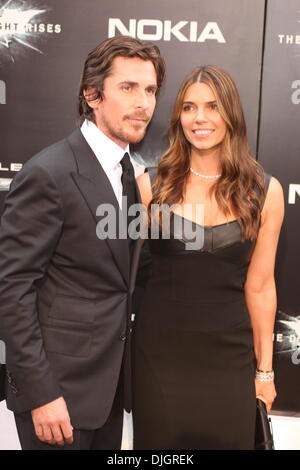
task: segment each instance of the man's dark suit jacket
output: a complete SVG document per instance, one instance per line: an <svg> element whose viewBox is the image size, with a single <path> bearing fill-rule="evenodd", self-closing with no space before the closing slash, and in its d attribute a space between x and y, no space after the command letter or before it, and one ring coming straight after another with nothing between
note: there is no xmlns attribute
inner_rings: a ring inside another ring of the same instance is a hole
<svg viewBox="0 0 300 470"><path fill-rule="evenodd" d="M125 350L130 351L130 337L131 295L133 291L141 243L135 242L131 261L129 257L129 247L127 239L101 240L96 236L96 225L99 219L96 215L97 206L102 203L114 204L118 215L119 207L109 180L78 128L67 138L45 149L26 163L14 179L7 197L0 232L0 337L6 342L7 376L7 405L12 411L21 412L36 408L61 396L65 398L73 426L82 429L95 429L101 427L108 417L114 397Z"/></svg>

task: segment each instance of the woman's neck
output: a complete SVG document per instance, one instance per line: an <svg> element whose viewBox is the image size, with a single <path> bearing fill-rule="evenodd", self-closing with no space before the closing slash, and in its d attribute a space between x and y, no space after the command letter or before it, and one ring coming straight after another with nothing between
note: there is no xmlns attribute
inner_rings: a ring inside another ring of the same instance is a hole
<svg viewBox="0 0 300 470"><path fill-rule="evenodd" d="M220 152L218 148L213 151L211 149L207 151L196 151L192 150L190 160L190 167L197 172L206 175L216 175L221 173Z"/></svg>

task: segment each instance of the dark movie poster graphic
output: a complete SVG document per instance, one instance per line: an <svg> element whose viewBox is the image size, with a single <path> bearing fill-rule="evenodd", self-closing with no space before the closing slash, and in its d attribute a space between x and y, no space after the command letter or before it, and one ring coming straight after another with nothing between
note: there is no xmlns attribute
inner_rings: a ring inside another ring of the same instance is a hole
<svg viewBox="0 0 300 470"><path fill-rule="evenodd" d="M60 47L63 28L60 20L62 16L53 9L52 2L45 3L37 0L6 0L0 2L0 129L1 134L0 147L0 204L9 186L12 178L27 159L43 147L57 139L58 134L54 116L56 111L54 94L51 93L51 88L57 81L51 71L56 69L55 60L49 60L55 49Z"/></svg>
<svg viewBox="0 0 300 470"><path fill-rule="evenodd" d="M265 51L263 67L263 77L261 119L258 158L266 170L280 181L283 187L285 196L285 219L280 240L276 270L276 276L278 296L278 312L274 338L276 383L278 396L274 404L274 410L295 413L300 411L300 311L299 272L300 250L299 246L300 232L300 136L299 132L300 126L300 0L290 0L286 2L278 0L272 0L268 2L267 13Z"/></svg>
<svg viewBox="0 0 300 470"><path fill-rule="evenodd" d="M203 64L214 64L223 67L233 75L239 87L245 110L252 150L256 150L259 94L265 0L187 0L183 3L179 0L156 0L150 3L145 0L111 0L107 2L103 0L0 0L0 111L1 145L0 170L0 213L3 198L14 175L30 157L46 146L68 135L76 125L77 111L77 90L84 61L89 51L106 38L121 34L129 34L137 38L151 41L159 46L165 58L167 67L167 80L159 98L156 112L146 137L142 143L134 148L136 159L141 163L152 164L161 153L166 143L165 137L171 111L178 87L183 78L193 67Z"/></svg>

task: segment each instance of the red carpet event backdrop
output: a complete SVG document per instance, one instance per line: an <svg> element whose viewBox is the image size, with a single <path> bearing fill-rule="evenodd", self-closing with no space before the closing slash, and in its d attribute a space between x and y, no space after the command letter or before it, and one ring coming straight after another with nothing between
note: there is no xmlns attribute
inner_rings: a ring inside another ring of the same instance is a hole
<svg viewBox="0 0 300 470"><path fill-rule="evenodd" d="M69 134L77 123L76 98L83 63L88 52L104 39L121 34L128 34L140 39L152 41L160 47L167 64L167 80L159 98L157 109L144 142L132 148L137 161L146 165L153 165L166 145L166 131L172 106L180 83L185 75L195 66L205 64L220 66L232 74L238 84L247 120L249 140L252 150L267 171L280 180L285 190L286 216L280 240L276 273L278 292L278 307L276 327L274 334L275 360L278 394L274 410L295 413L300 411L300 303L298 266L300 259L299 243L300 235L300 8L300 0L173 0L108 0L0 0L0 109L1 129L0 152L0 211L12 178L29 158L43 148Z"/></svg>

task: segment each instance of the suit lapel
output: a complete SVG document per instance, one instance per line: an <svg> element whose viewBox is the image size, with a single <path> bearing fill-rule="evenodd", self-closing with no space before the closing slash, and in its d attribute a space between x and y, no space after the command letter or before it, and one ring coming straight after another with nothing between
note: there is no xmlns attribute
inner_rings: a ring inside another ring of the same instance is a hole
<svg viewBox="0 0 300 470"><path fill-rule="evenodd" d="M79 129L72 133L68 140L73 152L77 164L78 172L72 172L71 175L75 183L82 195L87 205L91 212L96 224L101 220L101 216L96 215L97 209L100 204L109 204L115 207L117 223L117 236L118 238L119 223L123 225L124 230L124 222L122 214L120 210L119 205L109 180L105 172L94 154ZM128 243L127 239L116 238L118 239L106 238L108 244L114 260L121 273L126 284L129 285L130 265Z"/></svg>

